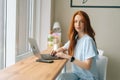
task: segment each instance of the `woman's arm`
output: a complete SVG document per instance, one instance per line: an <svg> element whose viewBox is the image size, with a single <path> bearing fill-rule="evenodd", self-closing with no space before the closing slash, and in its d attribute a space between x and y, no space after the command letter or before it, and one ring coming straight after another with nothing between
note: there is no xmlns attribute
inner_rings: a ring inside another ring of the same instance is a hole
<svg viewBox="0 0 120 80"><path fill-rule="evenodd" d="M89 70L91 67L92 62L92 58L90 58L84 61L81 61L76 59L72 62L82 68Z"/></svg>
<svg viewBox="0 0 120 80"><path fill-rule="evenodd" d="M77 59L74 60L73 63L82 68L89 70L91 67L92 62L92 58L90 58L84 61L81 61ZM57 53L56 56L63 58L65 58L69 60L71 60L72 56L65 54L61 52Z"/></svg>

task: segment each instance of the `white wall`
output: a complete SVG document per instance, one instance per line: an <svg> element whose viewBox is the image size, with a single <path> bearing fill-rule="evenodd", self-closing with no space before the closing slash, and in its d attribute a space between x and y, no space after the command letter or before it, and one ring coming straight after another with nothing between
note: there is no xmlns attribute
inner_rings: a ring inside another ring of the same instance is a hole
<svg viewBox="0 0 120 80"><path fill-rule="evenodd" d="M55 0L51 0L51 18L50 23L51 21L51 25L50 28L51 26L51 30L55 21L54 19L55 15Z"/></svg>
<svg viewBox="0 0 120 80"><path fill-rule="evenodd" d="M55 0L55 21L59 21L61 25L62 29L62 40L64 44L67 40L67 33L66 33L68 30L69 25L73 14L74 14L74 12L78 10L82 10L88 13L91 20L91 23L96 33L96 39L98 47L99 48L104 50L105 51L104 55L105 55L109 58L107 75L107 80L120 80L120 68L119 70L120 66L120 60L119 56L120 50L119 52L120 48L120 34L119 36L120 32L120 21L119 23L120 19L120 8L116 9L106 8L107 9L103 8L71 8L70 5L70 0Z"/></svg>

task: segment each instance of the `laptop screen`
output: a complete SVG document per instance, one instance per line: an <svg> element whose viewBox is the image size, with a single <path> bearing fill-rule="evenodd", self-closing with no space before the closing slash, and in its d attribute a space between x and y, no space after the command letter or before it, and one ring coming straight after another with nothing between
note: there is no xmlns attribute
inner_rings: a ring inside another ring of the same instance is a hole
<svg viewBox="0 0 120 80"><path fill-rule="evenodd" d="M36 42L35 39L29 38L29 42L32 49L34 55L39 58L41 57L40 52L39 50Z"/></svg>

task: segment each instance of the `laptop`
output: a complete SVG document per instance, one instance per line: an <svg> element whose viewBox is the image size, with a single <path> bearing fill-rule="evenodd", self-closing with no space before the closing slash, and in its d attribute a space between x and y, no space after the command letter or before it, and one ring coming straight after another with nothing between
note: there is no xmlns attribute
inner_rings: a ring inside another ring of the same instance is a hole
<svg viewBox="0 0 120 80"><path fill-rule="evenodd" d="M52 60L57 60L62 58L58 58L60 57L50 55L50 53L41 54L39 48L38 50L38 46L35 40L36 39L30 38L28 39L32 50L34 55L40 59L36 60L38 61L44 60L43 61L49 60L47 61Z"/></svg>

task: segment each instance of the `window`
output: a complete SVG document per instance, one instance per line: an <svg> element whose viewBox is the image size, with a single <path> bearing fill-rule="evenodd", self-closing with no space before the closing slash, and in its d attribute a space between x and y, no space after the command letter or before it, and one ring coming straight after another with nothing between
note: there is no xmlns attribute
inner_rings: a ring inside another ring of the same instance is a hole
<svg viewBox="0 0 120 80"><path fill-rule="evenodd" d="M47 33L49 33L50 27L50 3L51 5L50 1L46 0L10 0L0 0L0 68L8 67L9 66L24 58L28 57L26 56L32 55L28 41L28 38L31 37L37 40L37 42L39 49L44 50L42 49L46 49L47 45Z"/></svg>
<svg viewBox="0 0 120 80"><path fill-rule="evenodd" d="M16 35L17 33L16 40L16 61L21 60L21 59L26 57L29 56L30 52L30 48L28 44L28 38L31 37L35 39L36 39L39 49L42 50L46 49L47 45L47 37L50 30L50 20L51 10L50 12L51 8L51 1L47 0L17 0L17 28Z"/></svg>
<svg viewBox="0 0 120 80"><path fill-rule="evenodd" d="M28 38L32 36L31 32L32 33L33 33L32 30L33 30L32 23L32 12L34 11L31 11L33 2L32 1L34 0L11 0L13 1L7 0L7 24L6 28L7 26L6 30L7 28L6 33L7 33L6 36L7 34L6 39L6 67L7 67L13 64L22 59L27 57L28 55L29 57L29 51L30 49L28 43Z"/></svg>

